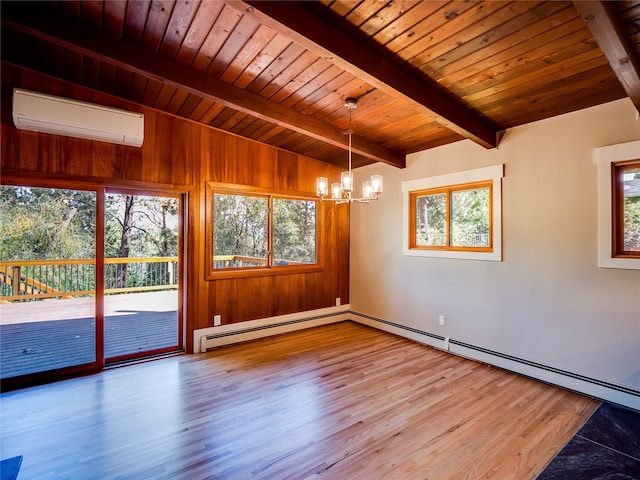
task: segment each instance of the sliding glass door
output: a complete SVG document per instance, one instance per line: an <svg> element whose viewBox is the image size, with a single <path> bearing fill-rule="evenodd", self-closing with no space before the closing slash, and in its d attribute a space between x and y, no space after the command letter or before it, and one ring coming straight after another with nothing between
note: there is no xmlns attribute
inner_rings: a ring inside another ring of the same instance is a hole
<svg viewBox="0 0 640 480"><path fill-rule="evenodd" d="M181 299L182 195L121 191L98 188L84 190L7 185L0 185L0 379L7 388L46 380L55 376L102 368L106 364L180 350L183 346L182 305Z"/></svg>
<svg viewBox="0 0 640 480"><path fill-rule="evenodd" d="M105 257L104 261L105 307L105 358L108 363L182 349L182 327L179 297L180 271L179 251L181 242L180 227L181 198L174 196L107 191L105 205Z"/></svg>
<svg viewBox="0 0 640 480"><path fill-rule="evenodd" d="M98 348L100 326L96 316L96 284L97 192L67 189L12 186L0 186L0 285L2 289L0 300L0 378L4 381L11 378L76 367L96 368L100 363Z"/></svg>

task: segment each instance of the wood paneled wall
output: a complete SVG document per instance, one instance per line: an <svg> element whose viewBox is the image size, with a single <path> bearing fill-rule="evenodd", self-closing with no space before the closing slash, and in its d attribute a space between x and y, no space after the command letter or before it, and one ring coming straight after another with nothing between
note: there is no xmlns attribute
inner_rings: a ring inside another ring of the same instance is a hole
<svg viewBox="0 0 640 480"><path fill-rule="evenodd" d="M206 280L205 249L205 183L209 181L255 186L269 189L308 192L313 195L317 175L339 178L340 168L319 161L284 151L157 111L2 62L1 169L24 177L47 178L53 182L70 181L89 182L93 184L185 193L186 199L185 263L186 267L186 349L192 351L192 330L212 326L214 314L220 314L224 324L332 306L339 296L343 304L348 303L349 239L348 206L323 204L318 210L324 226L321 232L323 268L321 272L290 274L243 278ZM16 130L11 117L12 89L16 87L23 88L129 110L145 113L145 140L142 148L130 147Z"/></svg>

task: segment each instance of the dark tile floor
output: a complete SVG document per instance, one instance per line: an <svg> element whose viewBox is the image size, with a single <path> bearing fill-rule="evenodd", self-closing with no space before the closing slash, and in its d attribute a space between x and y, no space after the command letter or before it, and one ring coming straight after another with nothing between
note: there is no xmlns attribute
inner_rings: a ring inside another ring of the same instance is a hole
<svg viewBox="0 0 640 480"><path fill-rule="evenodd" d="M0 461L0 480L16 480L19 472L23 457L21 456L17 456L11 458Z"/></svg>
<svg viewBox="0 0 640 480"><path fill-rule="evenodd" d="M640 412L635 411L603 403L576 434L554 458L536 480L640 480Z"/></svg>

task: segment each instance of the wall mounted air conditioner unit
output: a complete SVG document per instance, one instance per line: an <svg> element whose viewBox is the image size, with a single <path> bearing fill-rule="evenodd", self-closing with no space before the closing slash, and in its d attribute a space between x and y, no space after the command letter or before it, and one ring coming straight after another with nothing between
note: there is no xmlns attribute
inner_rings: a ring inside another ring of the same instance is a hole
<svg viewBox="0 0 640 480"><path fill-rule="evenodd" d="M21 129L127 145L140 147L143 143L144 137L144 115L127 111L93 104L16 88L13 92L13 120L16 127Z"/></svg>

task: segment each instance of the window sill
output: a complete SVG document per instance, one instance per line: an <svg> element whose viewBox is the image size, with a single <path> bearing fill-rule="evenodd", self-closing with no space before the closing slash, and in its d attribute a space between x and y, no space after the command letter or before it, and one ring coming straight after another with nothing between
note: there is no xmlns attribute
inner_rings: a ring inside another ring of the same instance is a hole
<svg viewBox="0 0 640 480"><path fill-rule="evenodd" d="M225 269L210 270L205 280L213 280L256 277L266 276L285 275L301 274L322 272L325 269L320 265L317 264L313 265L280 266L268 268L261 267L249 268Z"/></svg>

